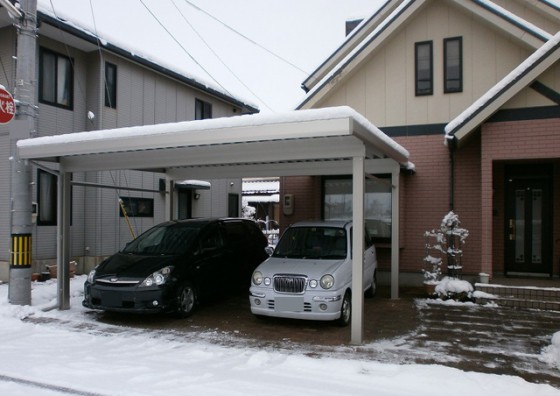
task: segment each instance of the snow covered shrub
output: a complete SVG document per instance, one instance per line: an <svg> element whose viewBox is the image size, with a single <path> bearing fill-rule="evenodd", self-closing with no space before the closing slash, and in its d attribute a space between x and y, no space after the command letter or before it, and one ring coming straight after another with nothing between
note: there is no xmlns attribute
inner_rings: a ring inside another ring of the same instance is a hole
<svg viewBox="0 0 560 396"><path fill-rule="evenodd" d="M253 207L249 205L243 205L242 208L242 217L246 219L255 219L256 212L256 208Z"/></svg>
<svg viewBox="0 0 560 396"><path fill-rule="evenodd" d="M470 299L470 294L472 294L472 286L467 281L460 281L466 283L460 285L456 282L448 282L458 280L461 276L462 266L461 261L463 252L461 248L469 234L468 230L459 226L460 223L458 215L451 210L442 220L439 228L424 233L426 241L425 243L426 255L424 258L424 283L429 284L437 284L436 293L442 297L461 299ZM441 278L442 272L441 267L444 260L447 265L447 273L446 282L442 282ZM450 286L454 290L442 290L444 284Z"/></svg>
<svg viewBox="0 0 560 396"><path fill-rule="evenodd" d="M423 261L431 268L424 268L425 279L434 275L434 267L437 263L439 270L438 281L441 274L441 265L444 260L447 262L447 275L452 278L460 278L462 268L461 261L463 252L461 248L469 234L468 230L459 226L460 223L458 215L451 211L443 218L439 228L425 232L426 244L426 256ZM426 272L431 272L427 275L426 276Z"/></svg>

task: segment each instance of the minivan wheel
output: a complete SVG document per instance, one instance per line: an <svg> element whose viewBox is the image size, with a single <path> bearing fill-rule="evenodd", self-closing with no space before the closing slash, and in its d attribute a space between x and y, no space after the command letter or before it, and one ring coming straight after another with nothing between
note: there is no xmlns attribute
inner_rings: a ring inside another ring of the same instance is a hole
<svg viewBox="0 0 560 396"><path fill-rule="evenodd" d="M372 279L372 284L370 288L366 290L365 295L366 297L371 298L375 296L377 291L377 283L376 276L376 272L375 270Z"/></svg>
<svg viewBox="0 0 560 396"><path fill-rule="evenodd" d="M192 315L195 307L196 301L196 292L194 288L191 284L187 283L180 287L177 296L177 316L181 318L186 318Z"/></svg>
<svg viewBox="0 0 560 396"><path fill-rule="evenodd" d="M351 309L352 311L351 302L351 294L347 291L344 296L341 307L341 313L340 317L337 321L338 325L342 326L342 327L346 326L350 323L351 317Z"/></svg>

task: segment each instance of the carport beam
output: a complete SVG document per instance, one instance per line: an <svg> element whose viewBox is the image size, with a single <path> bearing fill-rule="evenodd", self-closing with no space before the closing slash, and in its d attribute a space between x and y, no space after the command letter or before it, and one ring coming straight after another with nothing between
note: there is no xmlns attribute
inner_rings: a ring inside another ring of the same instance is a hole
<svg viewBox="0 0 560 396"><path fill-rule="evenodd" d="M352 262L352 288L353 292L352 297L351 339L351 344L358 345L363 343L363 320L364 310L363 277L364 235L364 204L365 182L365 158L362 156L353 157L353 215Z"/></svg>

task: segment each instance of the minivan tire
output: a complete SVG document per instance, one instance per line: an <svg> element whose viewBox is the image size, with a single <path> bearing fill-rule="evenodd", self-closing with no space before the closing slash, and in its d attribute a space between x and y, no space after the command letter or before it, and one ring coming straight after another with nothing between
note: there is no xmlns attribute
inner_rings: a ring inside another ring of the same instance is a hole
<svg viewBox="0 0 560 396"><path fill-rule="evenodd" d="M177 298L177 309L176 313L179 318L186 318L192 315L193 311L194 312L197 300L197 294L195 288L189 283L185 283L178 289Z"/></svg>

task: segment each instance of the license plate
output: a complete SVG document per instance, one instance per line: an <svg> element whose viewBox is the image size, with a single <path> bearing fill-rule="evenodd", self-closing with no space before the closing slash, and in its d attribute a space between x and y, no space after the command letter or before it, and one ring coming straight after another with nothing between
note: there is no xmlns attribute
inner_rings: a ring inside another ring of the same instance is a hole
<svg viewBox="0 0 560 396"><path fill-rule="evenodd" d="M283 312L287 311L294 312L299 312L303 311L303 305L304 301L302 297L276 297L275 300L275 311Z"/></svg>
<svg viewBox="0 0 560 396"><path fill-rule="evenodd" d="M110 307L120 307L122 304L122 298L121 293L115 292L105 292L101 294L102 305Z"/></svg>

